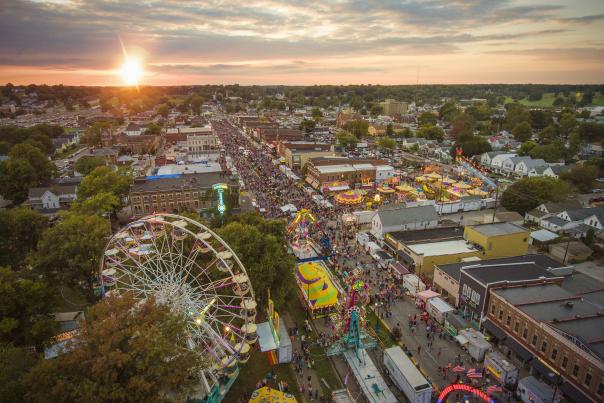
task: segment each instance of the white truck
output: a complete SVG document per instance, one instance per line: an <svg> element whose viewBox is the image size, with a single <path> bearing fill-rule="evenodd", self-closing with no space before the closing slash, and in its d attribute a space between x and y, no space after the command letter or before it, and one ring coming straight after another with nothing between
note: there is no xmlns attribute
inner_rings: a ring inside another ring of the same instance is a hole
<svg viewBox="0 0 604 403"><path fill-rule="evenodd" d="M397 387L402 391L411 403L430 403L432 395L432 386L416 367L399 346L395 346L384 350L384 364L387 369L388 374Z"/></svg>

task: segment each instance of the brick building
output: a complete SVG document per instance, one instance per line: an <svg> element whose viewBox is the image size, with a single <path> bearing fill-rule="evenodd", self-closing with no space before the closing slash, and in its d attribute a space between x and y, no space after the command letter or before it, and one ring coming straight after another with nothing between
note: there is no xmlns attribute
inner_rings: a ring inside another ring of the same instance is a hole
<svg viewBox="0 0 604 403"><path fill-rule="evenodd" d="M232 207L238 207L239 183L224 174L212 172L213 173L169 175L152 178L137 178L131 186L129 198L133 215L140 216L156 212L177 212L194 210L200 212L206 211L216 207L216 196L212 190L213 185L219 183L227 183L229 187L227 202Z"/></svg>
<svg viewBox="0 0 604 403"><path fill-rule="evenodd" d="M503 343L531 368L532 372L540 374L546 382L557 384L570 401L581 402L587 401L600 402L604 401L604 310L604 284L588 276L573 274L560 285L548 284L513 286L491 290L487 312L487 330Z"/></svg>

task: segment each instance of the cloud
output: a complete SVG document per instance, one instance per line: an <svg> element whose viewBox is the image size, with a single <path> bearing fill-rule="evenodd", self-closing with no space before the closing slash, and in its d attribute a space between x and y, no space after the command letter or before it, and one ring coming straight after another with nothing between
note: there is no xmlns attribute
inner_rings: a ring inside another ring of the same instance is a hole
<svg viewBox="0 0 604 403"><path fill-rule="evenodd" d="M539 48L563 42L569 47L598 46L600 38L592 32L581 31L582 25L599 23L604 17L604 7L581 8L593 13L577 17L568 9L546 3L528 5L519 0L340 0L313 2L298 0L252 0L243 3L238 0L150 0L143 2L60 0L48 1L2 0L0 11L0 65L54 67L58 69L112 69L120 62L121 53L118 36L122 37L129 51L136 52L137 48L153 69L170 74L165 66L171 66L172 74L188 65L187 74L216 74L227 71L237 74L290 71L290 60L304 60L308 71L321 71L334 75L341 69L348 71L346 65L337 65L339 59L348 63L356 58L355 68L378 72L384 70L374 62L380 59L382 65L395 56L420 57L475 54L503 46L521 49ZM369 67L363 66L369 59L375 63ZM329 68L322 60L331 59ZM305 71L299 65L295 72Z"/></svg>

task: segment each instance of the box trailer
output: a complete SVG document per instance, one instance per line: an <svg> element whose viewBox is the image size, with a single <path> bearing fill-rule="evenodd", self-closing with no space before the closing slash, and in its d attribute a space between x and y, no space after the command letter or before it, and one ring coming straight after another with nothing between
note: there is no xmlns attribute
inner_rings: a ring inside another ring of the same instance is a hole
<svg viewBox="0 0 604 403"><path fill-rule="evenodd" d="M384 350L384 364L387 369L387 373L395 384L407 398L412 403L430 403L432 395L432 386L398 345Z"/></svg>
<svg viewBox="0 0 604 403"><path fill-rule="evenodd" d="M559 390L554 397L555 391L551 387L532 376L528 376L519 380L516 392L517 396L525 403L559 403L561 399L561 393Z"/></svg>
<svg viewBox="0 0 604 403"><path fill-rule="evenodd" d="M455 311L455 308L450 305L445 301L439 297L435 297L429 299L426 305L426 310L431 317L435 319L438 323L443 324L448 314Z"/></svg>
<svg viewBox="0 0 604 403"><path fill-rule="evenodd" d="M463 336L467 341L466 348L471 357L480 362L484 360L485 354L492 349L492 345L487 341L482 333L472 328L468 328L460 331L459 335Z"/></svg>
<svg viewBox="0 0 604 403"><path fill-rule="evenodd" d="M518 368L510 362L503 354L495 350L486 353L484 363L484 368L491 373L498 382L507 385L514 385L518 380Z"/></svg>

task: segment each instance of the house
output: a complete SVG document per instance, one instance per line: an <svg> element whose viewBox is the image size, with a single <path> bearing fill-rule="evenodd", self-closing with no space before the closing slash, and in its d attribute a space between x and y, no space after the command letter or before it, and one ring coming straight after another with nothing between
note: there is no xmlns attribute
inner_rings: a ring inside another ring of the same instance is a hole
<svg viewBox="0 0 604 403"><path fill-rule="evenodd" d="M398 205L393 205L379 210L374 216L372 220L372 225L371 232L379 241L383 240L386 233L400 231L434 228L438 226L439 217L434 206L432 205L409 207Z"/></svg>
<svg viewBox="0 0 604 403"><path fill-rule="evenodd" d="M516 167L520 162L528 160L530 160L533 158L526 156L515 156L507 159L502 163L501 172L510 175L515 173L516 171Z"/></svg>
<svg viewBox="0 0 604 403"><path fill-rule="evenodd" d="M530 222L540 224L541 219L547 218L557 214L565 210L570 209L578 209L582 207L580 202L577 200L566 200L568 201L558 202L559 203L550 202L542 204L526 213L525 214L525 222Z"/></svg>
<svg viewBox="0 0 604 403"><path fill-rule="evenodd" d="M124 131L127 136L138 136L142 134L145 130L145 128L134 123L129 123L124 130Z"/></svg>
<svg viewBox="0 0 604 403"><path fill-rule="evenodd" d="M604 228L604 209L596 207L592 208L586 208L570 209L562 211L554 216L547 217L541 220L542 227L555 232L563 232L571 235L576 238L581 238L586 236L589 230L599 231Z"/></svg>
<svg viewBox="0 0 604 403"><path fill-rule="evenodd" d="M499 173L503 172L503 163L509 159L517 156L517 154L513 153L504 153L493 156L491 159L491 162L490 169L495 172Z"/></svg>
<svg viewBox="0 0 604 403"><path fill-rule="evenodd" d="M514 169L514 173L518 176L528 176L529 172L533 169L539 169L542 173L547 166L548 168L548 164L542 159L533 159L529 157L528 159L522 159L516 163Z"/></svg>
<svg viewBox="0 0 604 403"><path fill-rule="evenodd" d="M529 178L530 177L540 176L544 176L544 172L551 167L547 166L540 166L542 165L531 168L528 173Z"/></svg>
<svg viewBox="0 0 604 403"><path fill-rule="evenodd" d="M42 213L52 215L61 209L68 209L71 204L77 199L77 186L74 184L57 185L59 184L48 187L38 187L29 189L28 199L25 204Z"/></svg>
<svg viewBox="0 0 604 403"><path fill-rule="evenodd" d="M502 151L490 151L492 152L487 152L483 153L480 157L480 165L489 168L491 167L491 163L492 159L498 155L504 154L504 152Z"/></svg>
<svg viewBox="0 0 604 403"><path fill-rule="evenodd" d="M571 167L567 165L550 165L549 167L544 170L543 175L544 176L555 178L559 178L560 174L567 171L571 169Z"/></svg>

